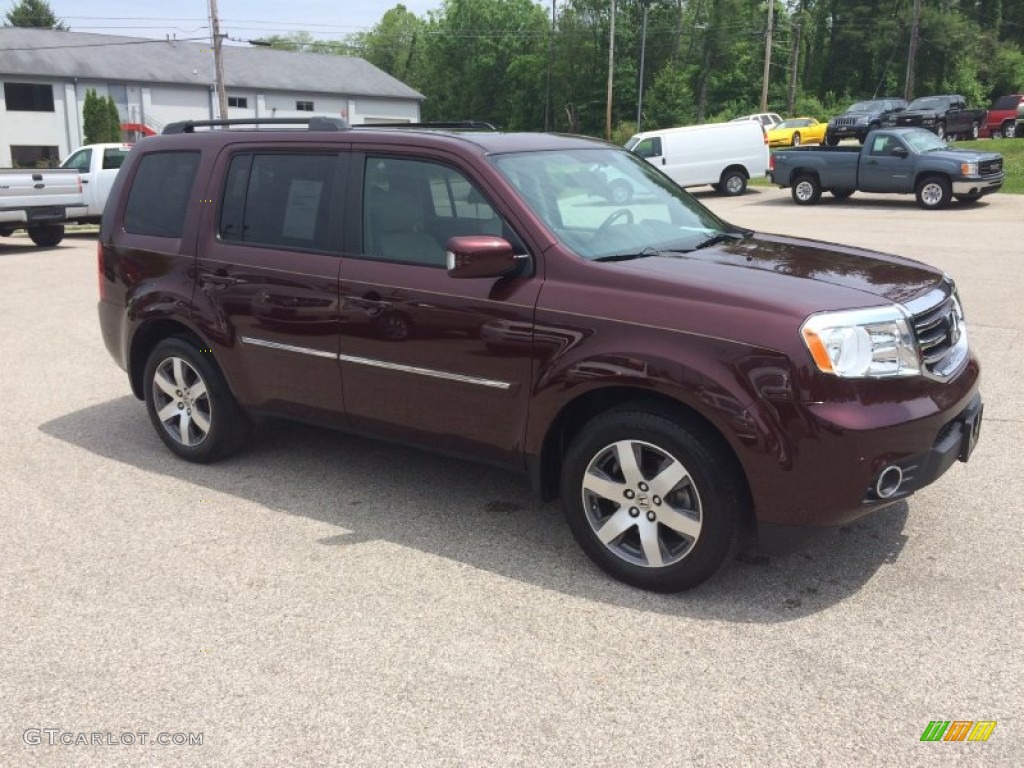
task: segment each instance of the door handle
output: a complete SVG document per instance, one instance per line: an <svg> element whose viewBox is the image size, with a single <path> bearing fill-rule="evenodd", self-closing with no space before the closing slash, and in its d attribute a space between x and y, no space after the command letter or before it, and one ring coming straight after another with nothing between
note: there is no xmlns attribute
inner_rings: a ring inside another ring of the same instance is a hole
<svg viewBox="0 0 1024 768"><path fill-rule="evenodd" d="M200 283L206 284L210 284L218 286L228 286L246 283L247 281L244 279L231 276L224 270L217 270L216 272L210 273L200 273L199 278Z"/></svg>
<svg viewBox="0 0 1024 768"><path fill-rule="evenodd" d="M86 179L81 179L81 183L84 184L88 184L90 180Z"/></svg>

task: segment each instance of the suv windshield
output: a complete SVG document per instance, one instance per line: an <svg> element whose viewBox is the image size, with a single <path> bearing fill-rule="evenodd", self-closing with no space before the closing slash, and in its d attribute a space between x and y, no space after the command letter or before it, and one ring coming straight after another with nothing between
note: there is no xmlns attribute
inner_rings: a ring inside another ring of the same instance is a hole
<svg viewBox="0 0 1024 768"><path fill-rule="evenodd" d="M884 104L880 101L865 101L853 104L845 111L848 113L871 112L882 111Z"/></svg>
<svg viewBox="0 0 1024 768"><path fill-rule="evenodd" d="M732 230L703 206L644 161L623 150L597 148L569 151L544 151L496 155L493 162L506 179L518 190L523 200L557 238L582 257L591 260L619 257L652 255L660 251L686 251L699 247L715 235L733 235Z"/></svg>

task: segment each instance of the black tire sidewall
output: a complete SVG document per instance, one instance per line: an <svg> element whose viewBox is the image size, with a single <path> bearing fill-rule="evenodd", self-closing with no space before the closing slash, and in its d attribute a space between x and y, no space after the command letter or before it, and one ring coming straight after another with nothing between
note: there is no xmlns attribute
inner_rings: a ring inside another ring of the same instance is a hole
<svg viewBox="0 0 1024 768"><path fill-rule="evenodd" d="M793 201L799 205L812 205L818 202L821 196L821 189L820 184L814 176L807 174L801 174L793 181L791 194ZM802 200L797 197L797 188L804 181L811 183L814 188L814 192L810 198L806 200Z"/></svg>
<svg viewBox="0 0 1024 768"><path fill-rule="evenodd" d="M723 564L736 540L741 504L735 468L713 441L700 433L662 414L641 410L610 411L594 418L575 438L566 454L561 479L561 502L570 529L580 546L595 564L614 577L635 587L660 592L676 592L695 586L712 576ZM660 568L649 568L626 562L608 550L599 540L590 525L583 506L581 486L585 471L599 451L620 440L639 440L658 446L683 463L695 483L702 505L702 530L692 550L682 561Z"/></svg>
<svg viewBox="0 0 1024 768"><path fill-rule="evenodd" d="M739 171L732 170L723 172L719 184L719 189L720 193L729 196L738 196L743 194L746 190L746 177ZM736 191L732 191L729 186L729 180L735 177L740 179L742 183L740 189Z"/></svg>
<svg viewBox="0 0 1024 768"><path fill-rule="evenodd" d="M159 342L148 357L144 370L143 385L147 413L156 432L167 447L177 455L192 462L203 463L214 461L238 449L245 438L248 424L215 364L187 340L177 337L171 337ZM171 356L183 358L199 373L206 385L211 410L210 429L206 437L198 446L188 447L174 440L168 433L157 415L153 391L153 377L159 364Z"/></svg>

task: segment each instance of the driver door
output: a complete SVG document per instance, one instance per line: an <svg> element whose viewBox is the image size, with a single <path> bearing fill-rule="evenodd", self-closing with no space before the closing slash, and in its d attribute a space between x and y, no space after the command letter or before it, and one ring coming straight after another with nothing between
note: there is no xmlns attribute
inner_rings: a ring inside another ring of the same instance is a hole
<svg viewBox="0 0 1024 768"><path fill-rule="evenodd" d="M859 172L859 189L868 192L913 192L913 161L908 147L898 138L891 135L876 135L872 139L867 153L861 156Z"/></svg>

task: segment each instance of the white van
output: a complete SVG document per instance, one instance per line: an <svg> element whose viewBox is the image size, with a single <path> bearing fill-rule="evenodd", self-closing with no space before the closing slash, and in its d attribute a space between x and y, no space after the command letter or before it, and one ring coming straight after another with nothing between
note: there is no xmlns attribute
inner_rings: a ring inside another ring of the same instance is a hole
<svg viewBox="0 0 1024 768"><path fill-rule="evenodd" d="M765 176L768 168L769 151L766 134L758 121L716 123L646 132L634 135L625 145L627 149L644 158L682 187L710 184L719 192L726 195L738 195L743 193L750 178Z"/></svg>

